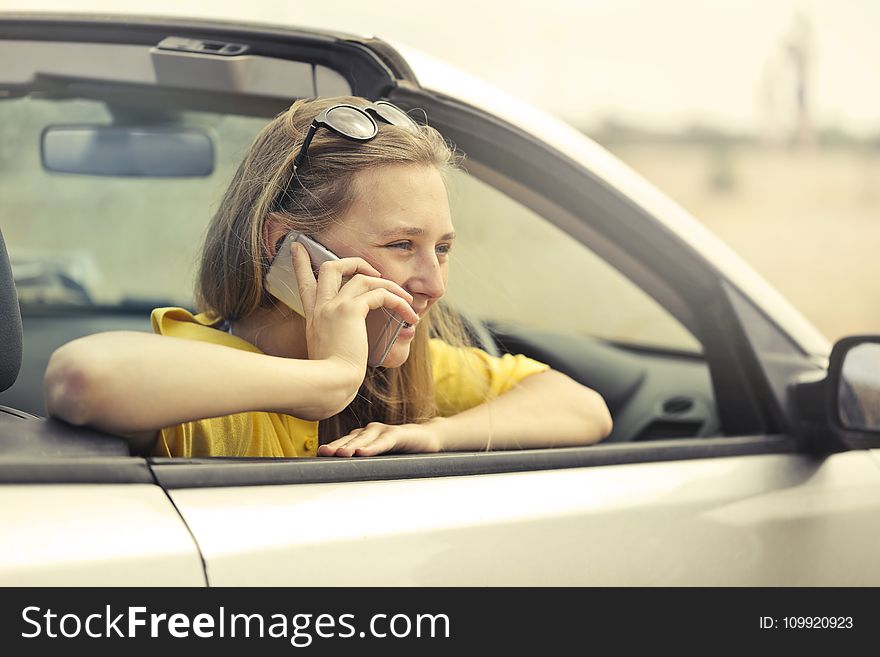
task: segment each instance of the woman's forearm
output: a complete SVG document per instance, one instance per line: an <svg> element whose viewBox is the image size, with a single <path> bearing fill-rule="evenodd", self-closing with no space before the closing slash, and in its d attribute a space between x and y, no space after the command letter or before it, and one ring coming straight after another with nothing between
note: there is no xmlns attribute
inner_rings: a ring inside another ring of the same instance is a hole
<svg viewBox="0 0 880 657"><path fill-rule="evenodd" d="M357 391L356 374L326 361L295 360L242 351L212 344L152 334L122 331L91 335L64 345L52 354L45 377L47 408L49 414L75 424L84 424L117 433L150 431L192 420L258 410L286 413L305 419L324 419L344 408Z"/></svg>
<svg viewBox="0 0 880 657"><path fill-rule="evenodd" d="M501 450L588 445L599 441L611 432L612 418L600 394L553 370L527 377L515 388L495 399L448 418L438 418L432 422L439 438L441 451Z"/></svg>

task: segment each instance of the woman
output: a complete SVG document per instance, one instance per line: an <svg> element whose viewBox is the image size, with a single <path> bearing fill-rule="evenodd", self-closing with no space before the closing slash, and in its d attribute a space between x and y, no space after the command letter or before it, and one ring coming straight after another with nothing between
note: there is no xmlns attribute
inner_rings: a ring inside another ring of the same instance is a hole
<svg viewBox="0 0 880 657"><path fill-rule="evenodd" d="M461 325L437 303L446 291L450 250L455 238L443 175L456 166L455 155L435 129L417 124L393 105L348 97L297 101L261 131L238 170L207 232L196 289L201 314L194 316L182 309L157 309L153 314L154 335L131 332L100 333L67 343L53 354L46 372L47 407L52 416L127 436L134 450L169 456L368 456L384 453L545 447L594 443L610 433L611 417L599 394L525 356L492 357L479 349L465 347ZM299 243L291 242L291 254L304 318L266 292L263 283L280 243L293 230L309 235L340 258L313 271L309 255ZM406 323L380 367L367 367L371 328L370 313L392 313Z"/></svg>

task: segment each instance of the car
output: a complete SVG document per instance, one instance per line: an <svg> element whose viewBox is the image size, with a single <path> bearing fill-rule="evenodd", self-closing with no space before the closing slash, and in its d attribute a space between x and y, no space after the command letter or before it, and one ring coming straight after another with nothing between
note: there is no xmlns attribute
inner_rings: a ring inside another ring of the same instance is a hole
<svg viewBox="0 0 880 657"><path fill-rule="evenodd" d="M7 585L338 586L560 585L739 586L879 585L875 527L880 523L879 337L854 335L831 345L798 311L694 218L587 136L564 123L415 50L376 38L281 26L130 16L2 14L0 20L0 222L11 267L2 267L3 391L0 398L0 583ZM298 97L346 94L385 99L426 120L468 156L449 184L458 237L449 294L485 350L531 355L603 394L614 417L613 433L595 447L386 456L364 459L169 459L132 454L122 438L46 417L43 375L51 352L76 337L112 329L150 331L150 309L173 304L190 308L195 256L212 209L257 130Z"/></svg>

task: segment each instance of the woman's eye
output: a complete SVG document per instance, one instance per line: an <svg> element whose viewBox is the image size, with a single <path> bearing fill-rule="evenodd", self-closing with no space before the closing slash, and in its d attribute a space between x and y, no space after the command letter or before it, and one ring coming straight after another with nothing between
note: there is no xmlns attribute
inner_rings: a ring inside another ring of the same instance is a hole
<svg viewBox="0 0 880 657"><path fill-rule="evenodd" d="M405 251L411 251L415 248L412 241L402 241L389 244L386 245L387 248L399 249ZM447 255L450 251L452 245L447 243L443 243L435 246L435 250L438 255Z"/></svg>

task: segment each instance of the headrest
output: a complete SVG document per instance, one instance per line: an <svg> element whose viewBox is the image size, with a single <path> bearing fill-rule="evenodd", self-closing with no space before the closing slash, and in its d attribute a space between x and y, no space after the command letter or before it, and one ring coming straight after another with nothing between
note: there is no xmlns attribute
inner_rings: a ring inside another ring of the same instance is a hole
<svg viewBox="0 0 880 657"><path fill-rule="evenodd" d="M11 267L2 232L0 232L0 393L12 386L16 379L20 370L22 355L22 325L19 305Z"/></svg>

